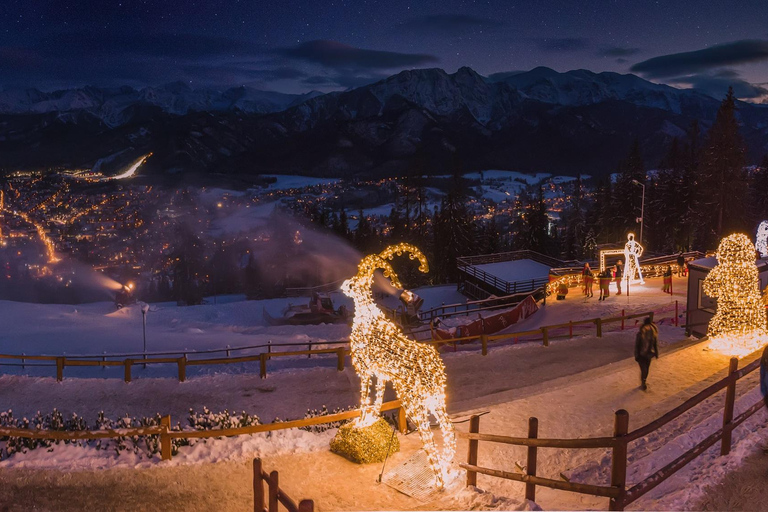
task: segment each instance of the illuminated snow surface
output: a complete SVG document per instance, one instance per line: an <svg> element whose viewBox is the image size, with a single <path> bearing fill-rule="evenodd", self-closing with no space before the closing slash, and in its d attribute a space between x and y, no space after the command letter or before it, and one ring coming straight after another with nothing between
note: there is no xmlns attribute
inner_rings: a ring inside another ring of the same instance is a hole
<svg viewBox="0 0 768 512"><path fill-rule="evenodd" d="M474 346L460 346L442 353L448 376L448 411L459 421L474 411L491 411L481 419L481 432L525 436L529 415L539 418L539 437L579 437L611 435L614 411L622 407L629 412L631 429L651 421L724 376L729 358L685 337L682 329L673 325L674 299L684 301L684 280L674 279L675 296L660 294L661 279L648 279L645 286L632 286L630 296L612 296L605 302L584 298L573 288L565 301L550 300L537 313L509 330L522 330L559 322L655 309L660 326L661 358L651 364L648 392L639 391L639 371L631 356L637 324L631 320L623 332L617 323L596 339L593 327L575 331L575 339L555 338L547 349L535 342L492 346L486 358ZM310 497L322 510L431 509L507 509L525 507L523 485L480 475L478 483L484 494L454 483L438 501L422 505L376 481L381 465L358 466L328 452L328 444L335 431L319 434L297 431L216 440L183 449L168 463L61 444L51 452L37 449L0 461L7 493L60 478L60 471L75 470L66 477L67 487L102 482L157 492L179 482L186 492L220 497L234 510L247 509L250 498L248 459L261 455L268 470L280 470L281 484L292 498ZM20 417L56 407L67 415L75 411L92 423L100 409L109 416L171 414L174 422L185 420L187 409L245 410L265 420L302 417L308 408L351 406L359 402L357 377L349 364L344 372L336 372L334 358L295 358L281 364L270 360L268 379L259 379L256 367L210 368L210 374L192 373L184 384L171 377L176 369L134 368L132 384L121 382L121 371L89 369L92 378L73 378L77 369L66 368L64 382L56 383L51 368L26 368L36 376L0 376L0 403ZM130 350L140 347L140 314L136 308L111 313L106 303L83 306L35 305L4 302L0 311L3 352L49 353ZM265 327L261 319L261 307L279 309L288 299L255 302L229 296L223 303L181 309L169 304L154 305L149 318L148 341L151 349L237 345L270 339L275 342L345 338L348 326ZM763 410L734 431L734 448L730 456L720 457L718 444L632 506L636 509L693 509L708 489L753 452L768 437L767 416ZM663 466L722 425L722 392L666 426L659 434L630 444L629 484L633 484ZM538 475L559 479L561 473L575 481L604 484L609 481L610 453L599 450L572 451L539 449ZM545 509L606 509L608 500L537 487L537 502ZM481 442L479 464L510 471L525 460L524 448L499 448ZM758 399L756 371L737 385L737 413ZM391 468L410 457L421 443L413 436L400 436L402 450L386 464ZM416 290L435 305L453 289ZM467 442L459 440L458 459L463 461ZM740 361L741 367L754 359L755 354ZM44 484L34 495L46 496ZM457 430L467 430L467 423L457 423ZM84 493L95 501L101 493ZM305 478L310 473L324 478Z"/></svg>

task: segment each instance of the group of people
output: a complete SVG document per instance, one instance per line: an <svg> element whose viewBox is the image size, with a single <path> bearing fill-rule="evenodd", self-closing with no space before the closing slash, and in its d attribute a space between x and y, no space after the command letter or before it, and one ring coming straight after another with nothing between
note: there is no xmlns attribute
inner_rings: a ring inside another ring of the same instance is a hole
<svg viewBox="0 0 768 512"><path fill-rule="evenodd" d="M613 267L607 267L596 275L592 271L588 263L585 263L582 271L583 287L583 294L587 297L593 297L593 288L595 279L598 279L599 295L599 300L604 300L610 296L610 283L615 281L618 295L622 295L621 282L623 278L623 263L620 259Z"/></svg>

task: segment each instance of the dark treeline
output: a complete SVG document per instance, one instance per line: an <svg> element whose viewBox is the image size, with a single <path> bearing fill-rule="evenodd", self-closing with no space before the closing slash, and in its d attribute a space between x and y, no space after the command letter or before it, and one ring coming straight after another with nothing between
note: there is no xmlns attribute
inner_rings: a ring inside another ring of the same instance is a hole
<svg viewBox="0 0 768 512"><path fill-rule="evenodd" d="M760 220L768 219L768 155L758 168L746 168L746 146L740 134L734 94L729 90L710 129L704 135L697 122L693 122L684 137L673 138L664 159L656 164L656 172L649 173L640 145L635 142L624 160L618 164L615 179L606 178L588 185L578 178L567 186L568 199L558 221L553 221L547 209L543 186L531 187L516 197L512 215L475 215L469 206L471 190L458 165L454 167L453 178L438 206L431 211L426 205L425 181L416 170L403 180L403 186L384 227L375 228L361 210L352 213L342 210L330 213L311 209L305 212L311 219L350 241L363 253L377 251L392 243L408 241L425 250L432 266L429 276L419 275L414 266L405 273L409 284L451 282L456 280L456 257L526 249L568 260L590 260L596 257L597 244L622 242L630 230L639 235L643 186L645 191L643 242L649 253L670 254L682 250L712 250L723 236L739 231L752 234ZM350 218L357 221L351 230Z"/></svg>

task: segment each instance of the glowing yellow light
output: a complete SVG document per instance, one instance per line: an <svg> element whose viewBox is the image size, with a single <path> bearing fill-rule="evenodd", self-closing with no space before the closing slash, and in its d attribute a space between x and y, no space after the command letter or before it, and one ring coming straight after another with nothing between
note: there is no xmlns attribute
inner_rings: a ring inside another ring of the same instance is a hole
<svg viewBox="0 0 768 512"><path fill-rule="evenodd" d="M717 299L717 310L708 327L709 347L728 355L743 357L761 348L766 342L766 311L759 287L759 274L756 264L756 248L745 234L732 234L721 241L717 253L718 265L710 271L703 284L703 291L710 297Z"/></svg>
<svg viewBox="0 0 768 512"><path fill-rule="evenodd" d="M639 258L643 253L644 247L634 239L635 236L632 232L627 235L628 242L625 244L624 253L626 264L624 271L623 280L628 281L634 281L636 275L639 276L640 283L644 284L643 276L640 267Z"/></svg>
<svg viewBox="0 0 768 512"><path fill-rule="evenodd" d="M386 382L392 382L408 417L417 427L438 487L442 489L456 450L455 433L446 411L446 378L445 367L436 349L430 345L420 344L407 338L398 326L387 319L374 300L372 292L375 271L381 268L385 277L390 279L395 287L403 288L388 260L405 252L409 253L410 259L418 259L420 263L419 270L425 273L429 270L425 256L415 247L409 244L402 243L388 248L379 254L366 256L359 264L357 274L343 283L341 288L343 292L354 300L355 308L350 344L353 365L361 380L361 404L362 414L356 425L363 428L374 423L381 408ZM437 419L443 436L443 450L438 450L430 428L429 413ZM375 400L372 405L369 389L373 377L376 377Z"/></svg>
<svg viewBox="0 0 768 512"><path fill-rule="evenodd" d="M763 221L759 224L756 236L756 245L755 243L756 250L760 252L761 257L768 257L768 221Z"/></svg>

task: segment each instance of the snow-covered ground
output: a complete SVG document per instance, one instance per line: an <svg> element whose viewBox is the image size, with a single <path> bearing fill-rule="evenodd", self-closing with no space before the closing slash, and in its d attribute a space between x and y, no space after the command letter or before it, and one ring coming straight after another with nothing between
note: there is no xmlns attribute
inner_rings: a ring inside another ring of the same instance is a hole
<svg viewBox="0 0 768 512"><path fill-rule="evenodd" d="M550 267L532 260L525 259L518 260L477 265L476 268L507 282L511 283L517 281L537 279L548 277L549 273Z"/></svg>
<svg viewBox="0 0 768 512"><path fill-rule="evenodd" d="M638 390L639 371L632 357L635 324L631 321L624 332L616 324L596 339L593 329L577 331L574 339L556 339L546 348L537 343L492 345L486 358L473 346L443 349L448 378L449 411L458 422L474 411L489 411L481 420L481 432L524 436L529 415L539 418L539 437L579 437L611 434L614 412L621 407L630 412L630 430L651 421L725 375L728 358L683 335L683 329L673 325L675 299L684 302L684 280L675 279L676 296L660 294L661 280L649 278L645 286L632 286L631 295L612 296L605 302L584 298L573 288L565 301L552 301L511 331L625 312L655 310L660 324L661 358L652 364L648 392ZM233 482L248 482L249 468L242 460L261 455L267 468L281 471L281 483L292 497L312 497L321 510L514 508L523 505L523 485L480 475L478 484L487 494L462 489L459 481L435 502L423 504L375 482L380 465L358 466L328 452L328 442L333 433L290 432L216 440L183 449L168 463L73 446L58 446L51 452L37 450L0 462L0 501L22 497L55 500L51 485L71 491L103 485L119 496L138 485L146 496L162 495L176 481L182 482L188 503L209 503L203 495L233 495L233 509L247 509L247 493L233 489ZM108 416L169 414L183 424L188 408L249 412L266 421L302 417L308 408L353 406L357 400L359 382L351 368L338 372L332 359L300 359L290 368L273 371L262 381L251 367L239 372L194 376L182 384L171 378L152 378L150 370L134 369L134 382L70 378L58 383L52 377L0 376L0 409L12 408L16 417L57 408L67 415L75 411L92 423L100 409ZM88 314L71 311L83 306L39 306L4 303L0 309L3 325L14 330L2 338L3 352L30 346L54 352L65 345L84 352L103 333L120 338L131 325L140 334L138 311L109 313L92 304ZM735 448L729 457L719 457L719 447L714 447L630 508L681 509L689 507L768 435L765 412L760 412L734 432ZM173 345L196 335L211 345L218 339L261 335L266 326L250 325L255 333L236 332L254 319L258 303L231 299L223 304L185 308L162 304L149 314L164 342ZM689 446L720 427L723 397L719 394L667 426L662 431L630 445L629 482L634 483L671 461ZM599 450L543 450L539 450L539 475L557 478L562 473L577 481L606 483L609 455ZM538 488L536 501L545 508L567 509L606 508L607 500ZM525 460L524 450L480 443L480 465L509 470ZM757 400L756 373L738 382L737 412ZM282 335L318 339L346 326L309 326ZM401 436L402 451L387 463L390 469L408 458L420 446L415 436ZM449 296L450 289L428 288L417 291L431 304ZM95 508L114 508L114 502L99 500L93 492L81 497ZM458 459L463 460L467 444L459 442ZM62 481L60 469L78 469ZM84 341L89 326L100 331ZM55 335L63 345L43 341Z"/></svg>

